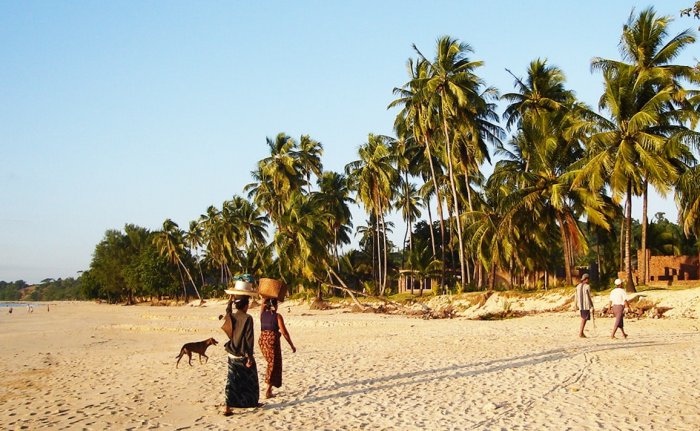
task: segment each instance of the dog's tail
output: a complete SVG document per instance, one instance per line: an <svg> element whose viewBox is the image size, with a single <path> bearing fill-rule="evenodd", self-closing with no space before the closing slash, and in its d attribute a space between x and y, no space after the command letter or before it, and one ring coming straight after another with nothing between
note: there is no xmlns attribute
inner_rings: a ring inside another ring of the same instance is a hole
<svg viewBox="0 0 700 431"><path fill-rule="evenodd" d="M175 356L175 358L179 358L185 354L185 348L183 347L178 355Z"/></svg>

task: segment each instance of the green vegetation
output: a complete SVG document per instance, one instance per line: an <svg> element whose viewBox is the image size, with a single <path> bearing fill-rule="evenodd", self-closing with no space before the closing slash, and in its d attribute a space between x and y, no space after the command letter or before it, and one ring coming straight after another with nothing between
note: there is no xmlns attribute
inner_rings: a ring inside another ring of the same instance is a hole
<svg viewBox="0 0 700 431"><path fill-rule="evenodd" d="M632 273L638 248L649 248L656 254L696 254L700 248L700 135L695 131L700 108L700 70L696 67L673 63L679 54L696 42L690 29L673 36L667 32L671 17L659 16L652 7L630 15L619 40L622 59L593 58L590 68L605 81L597 111L581 102L567 85L564 72L546 59L533 59L522 77L513 72L514 90L502 95L478 75L482 65L469 45L447 35L438 39L431 57L414 45L415 57L407 60L408 81L392 90L396 98L388 107L397 109L395 137L371 134L342 173L323 170L323 145L306 134L297 139L282 133L267 141L270 154L255 166L245 194L210 207L184 230L168 218L155 233L128 223L122 231L110 230L96 247L90 268L59 295L132 303L140 299L206 297L219 295L236 272L283 279L294 296L340 295L344 287L374 295L395 294L399 269L409 269L414 283L437 281L434 293L461 293L517 287L522 292L572 285L577 267L597 264L601 288L620 271L628 272L627 288L635 289ZM648 224L647 193L650 185L661 193L674 193L679 209L679 225L659 214ZM363 225L355 226L359 248L347 249L354 231L349 204L358 202L369 216ZM642 197L642 221L632 221L632 197ZM395 228L405 232L403 244L394 245L387 236ZM397 227L385 219L393 211L400 213L405 226ZM0 292L12 300L20 289L3 286ZM486 178L482 168L496 156L493 173ZM504 102L503 127L497 109L498 100ZM644 280L644 261L638 266ZM404 294L395 300L410 301Z"/></svg>

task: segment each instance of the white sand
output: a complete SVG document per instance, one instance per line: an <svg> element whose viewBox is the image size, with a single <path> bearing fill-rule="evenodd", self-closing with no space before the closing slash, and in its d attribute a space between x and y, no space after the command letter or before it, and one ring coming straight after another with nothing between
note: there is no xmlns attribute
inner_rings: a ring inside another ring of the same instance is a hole
<svg viewBox="0 0 700 431"><path fill-rule="evenodd" d="M225 341L217 318L225 306L213 303L201 308L98 305L91 303L58 303L48 312L40 305L31 314L20 308L10 315L0 307L0 429L163 429L358 430L464 430L586 430L695 430L700 429L699 382L700 322L693 318L677 316L664 319L626 320L629 340L610 340L611 319L599 319L588 327L589 339L577 338L579 318L574 311L498 321L428 320L399 316L347 313L342 310L310 311L305 304L280 308L298 350L294 355L283 340L284 380L277 396L258 409L236 409L233 417L221 416L226 376L226 357L222 344L208 348L209 363L201 366L195 354L191 368L184 358L176 370L174 360L182 344L211 337ZM684 304L700 299L700 288L677 295ZM257 351L261 389L266 363ZM250 310L256 320L256 344L258 308Z"/></svg>

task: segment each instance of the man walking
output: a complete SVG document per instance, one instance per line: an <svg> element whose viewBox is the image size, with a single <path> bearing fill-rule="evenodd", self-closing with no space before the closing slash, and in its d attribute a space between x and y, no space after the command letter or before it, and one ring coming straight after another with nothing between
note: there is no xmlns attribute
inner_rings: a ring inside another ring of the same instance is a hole
<svg viewBox="0 0 700 431"><path fill-rule="evenodd" d="M580 312L581 319L579 337L586 338L584 331L587 321L591 319L591 314L594 310L593 303L590 291L590 285L588 284L589 278L589 274L583 274L581 281L576 287L576 294L575 298L577 307Z"/></svg>

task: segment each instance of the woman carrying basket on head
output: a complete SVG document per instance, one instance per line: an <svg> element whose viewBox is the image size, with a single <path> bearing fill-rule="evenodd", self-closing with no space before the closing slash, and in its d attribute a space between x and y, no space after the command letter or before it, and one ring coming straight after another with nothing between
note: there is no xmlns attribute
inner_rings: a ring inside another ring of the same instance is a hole
<svg viewBox="0 0 700 431"><path fill-rule="evenodd" d="M253 318L247 313L249 306L249 297L257 295L253 285L254 279L247 274L235 277L235 285L233 289L224 291L230 295L226 311L226 321L223 328L230 340L225 344L225 349L228 354L228 366L227 383L225 389L226 404L224 412L224 416L231 416L233 407L245 408L250 407L259 407L259 389L257 369L254 357L254 337ZM235 306L235 313L232 306Z"/></svg>
<svg viewBox="0 0 700 431"><path fill-rule="evenodd" d="M273 386L279 388L282 384L282 358L280 337L283 336L289 344L294 353L296 349L287 330L282 315L277 312L278 306L278 299L268 297L263 299L260 317L261 325L261 331L259 339L259 344L261 351L267 362L267 367L265 381L267 388L265 395L267 399L273 397L272 390Z"/></svg>

